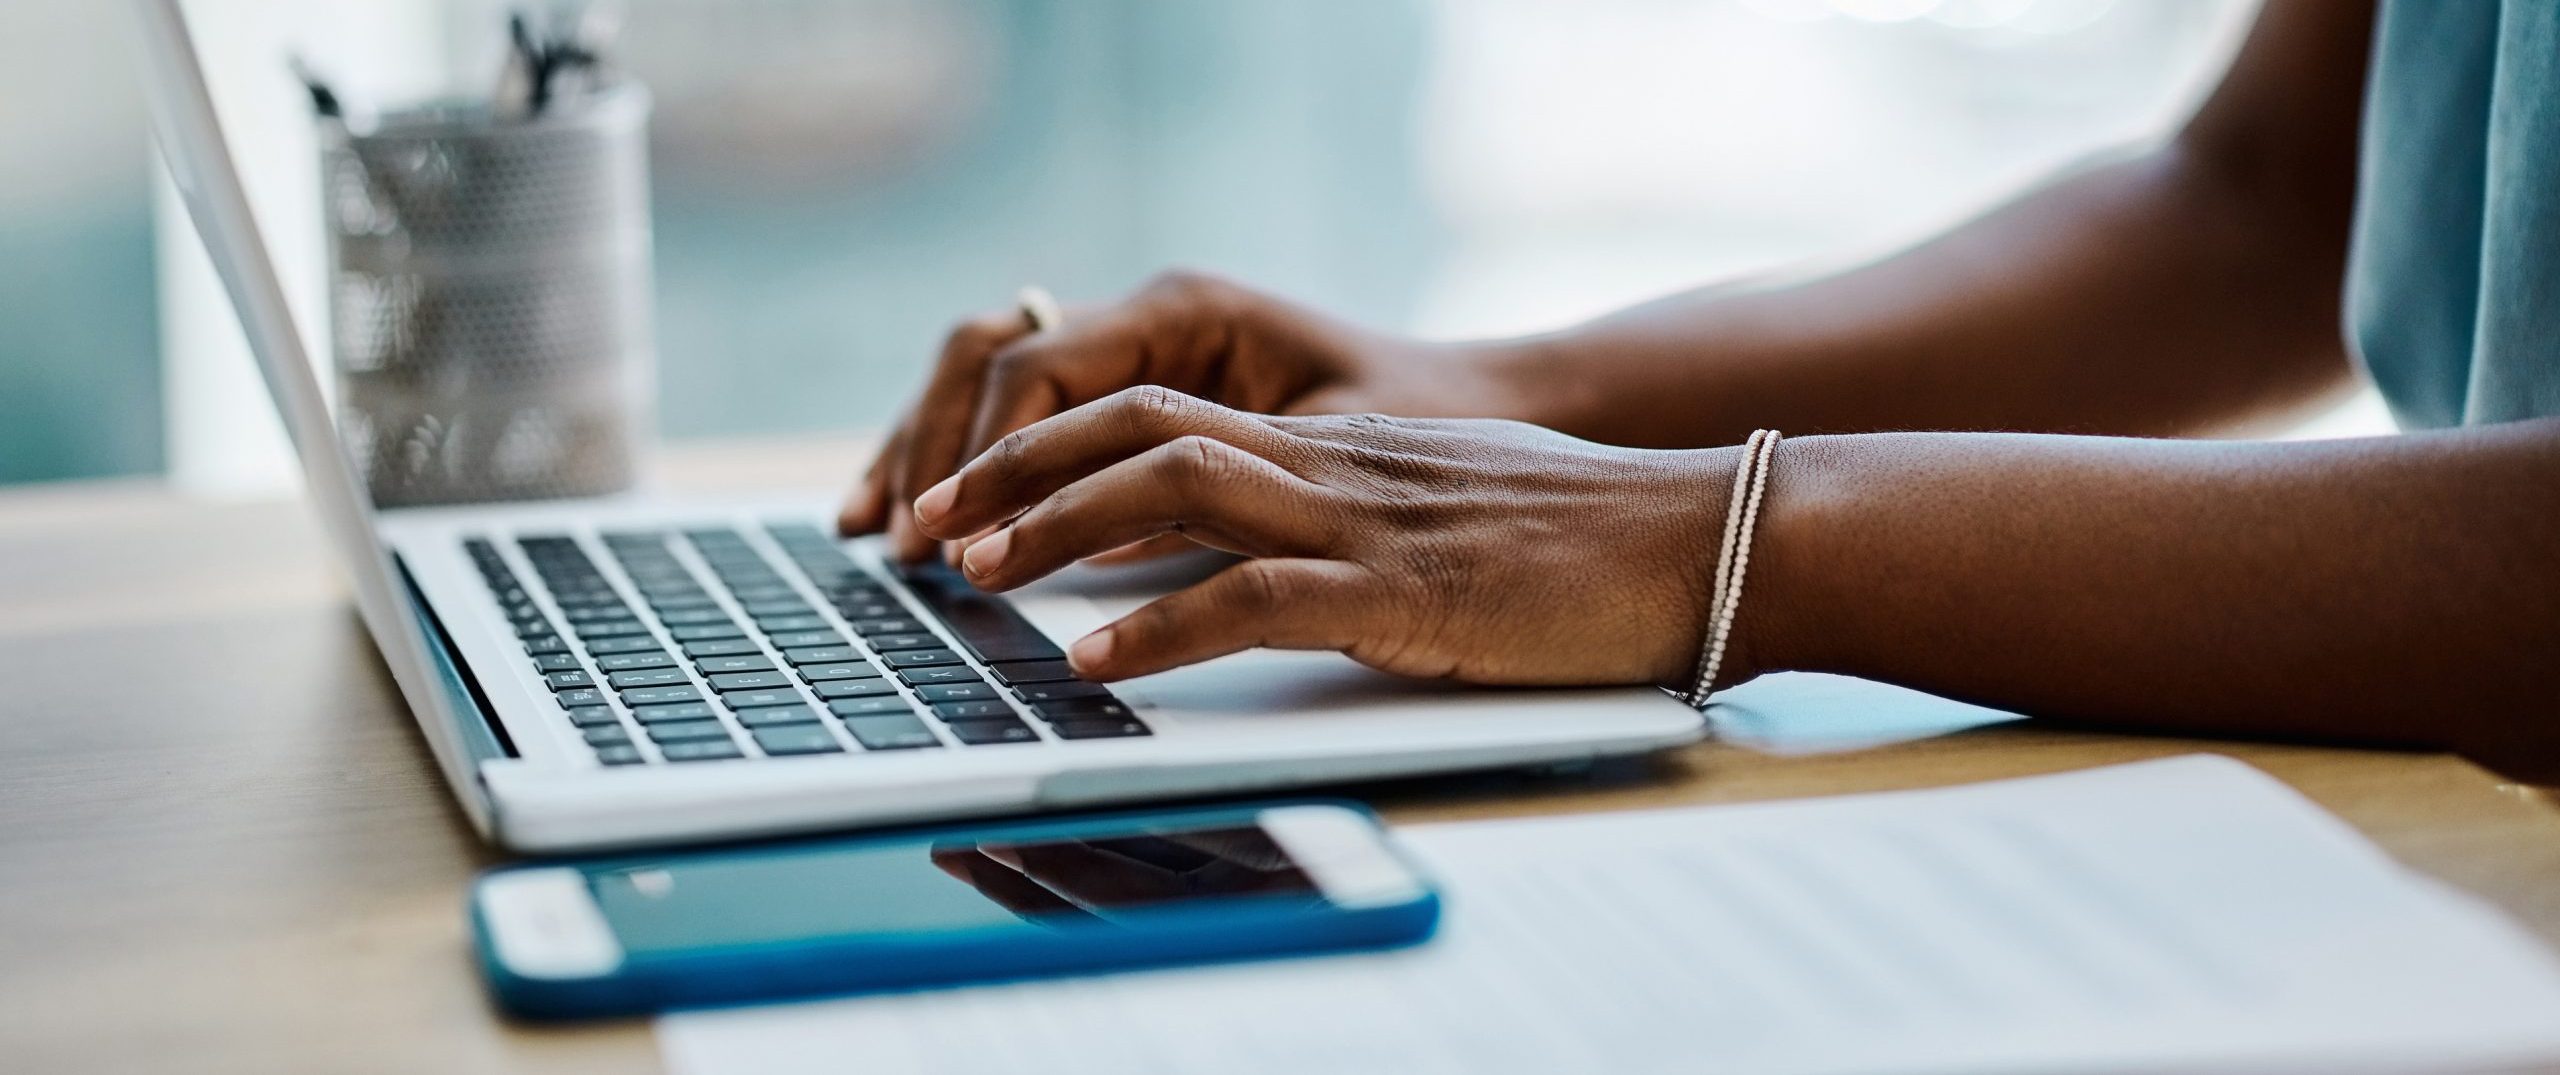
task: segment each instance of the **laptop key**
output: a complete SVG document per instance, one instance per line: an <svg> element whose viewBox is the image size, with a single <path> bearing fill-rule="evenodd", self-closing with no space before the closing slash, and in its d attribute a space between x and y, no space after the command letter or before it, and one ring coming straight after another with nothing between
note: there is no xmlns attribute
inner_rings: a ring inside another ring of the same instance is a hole
<svg viewBox="0 0 2560 1075"><path fill-rule="evenodd" d="M1001 702L991 701L949 701L931 706L934 715L950 722L999 718L1013 719L1013 712Z"/></svg>
<svg viewBox="0 0 2560 1075"><path fill-rule="evenodd" d="M861 654L851 646L822 646L787 648L783 653L784 659L795 665L822 664L857 662L862 660Z"/></svg>
<svg viewBox="0 0 2560 1075"><path fill-rule="evenodd" d="M800 631L796 632L777 632L770 635L770 639L777 647L786 649L840 646L844 644L844 638L832 631Z"/></svg>
<svg viewBox="0 0 2560 1075"><path fill-rule="evenodd" d="M844 719L843 723L849 733L866 749L876 750L917 749L939 747L941 742L922 721L912 716L865 716Z"/></svg>
<svg viewBox="0 0 2560 1075"><path fill-rule="evenodd" d="M1101 685L1079 681L1027 684L1015 688L1014 692L1026 702L1039 703L1091 698L1110 698L1109 689Z"/></svg>
<svg viewBox="0 0 2560 1075"><path fill-rule="evenodd" d="M949 649L931 649L899 651L882 655L882 659L892 668L906 669L936 666L961 665L962 659Z"/></svg>
<svg viewBox="0 0 2560 1075"><path fill-rule="evenodd" d="M671 762L687 762L743 758L743 753L735 744L724 738L717 740L709 740L668 743L661 747L660 752L662 757Z"/></svg>
<svg viewBox="0 0 2560 1075"><path fill-rule="evenodd" d="M613 654L647 652L659 650L659 643L655 639L644 634L620 637L601 638L586 642L585 647L589 654L600 657Z"/></svg>
<svg viewBox="0 0 2560 1075"><path fill-rule="evenodd" d="M804 665L797 669L804 680L814 683L840 680L875 679L880 677L880 671L866 663L853 662L849 663Z"/></svg>
<svg viewBox="0 0 2560 1075"><path fill-rule="evenodd" d="M581 733L589 745L598 747L629 744L628 733L618 724L586 727Z"/></svg>
<svg viewBox="0 0 2560 1075"><path fill-rule="evenodd" d="M803 698L795 691L786 687L775 689L761 689L726 692L721 695L722 703L733 710L761 707L799 704Z"/></svg>
<svg viewBox="0 0 2560 1075"><path fill-rule="evenodd" d="M938 561L902 568L901 575L911 591L928 606L977 658L986 662L1063 659L1064 653L1007 602L976 590L956 570Z"/></svg>
<svg viewBox="0 0 2560 1075"><path fill-rule="evenodd" d="M570 646L562 639L552 633L524 639L524 646L529 656L539 656L570 653Z"/></svg>
<svg viewBox="0 0 2560 1075"><path fill-rule="evenodd" d="M598 705L593 706L584 706L569 710L567 714L573 726L584 728L618 725L618 721L609 707Z"/></svg>
<svg viewBox="0 0 2560 1075"><path fill-rule="evenodd" d="M687 624L668 628L669 635L679 643L714 640L742 639L746 632L732 621L724 619L714 623Z"/></svg>
<svg viewBox="0 0 2560 1075"><path fill-rule="evenodd" d="M1070 681L1077 678L1065 660L1028 661L996 663L989 667L997 680L1009 686Z"/></svg>
<svg viewBox="0 0 2560 1075"><path fill-rule="evenodd" d="M813 611L809 605L795 596L784 598L747 599L742 596L742 609L751 617L810 615Z"/></svg>
<svg viewBox="0 0 2560 1075"><path fill-rule="evenodd" d="M792 615L755 617L755 622L759 628L767 633L821 629L827 626L827 621L815 615Z"/></svg>
<svg viewBox="0 0 2560 1075"><path fill-rule="evenodd" d="M556 633L545 619L534 619L534 620L518 622L516 632L520 639L531 640L552 635Z"/></svg>
<svg viewBox="0 0 2560 1075"><path fill-rule="evenodd" d="M1153 734L1145 725L1134 719L1079 718L1051 723L1051 731L1061 738L1070 740L1146 736Z"/></svg>
<svg viewBox="0 0 2560 1075"><path fill-rule="evenodd" d="M953 722L947 725L953 736L964 744L977 745L1036 742L1039 738L1032 729L1018 720L976 720Z"/></svg>
<svg viewBox="0 0 2560 1075"><path fill-rule="evenodd" d="M1089 719L1118 719L1131 717L1132 713L1125 703L1110 699L1079 699L1067 701L1036 704L1030 707L1036 716L1053 724L1065 721Z"/></svg>
<svg viewBox="0 0 2560 1075"><path fill-rule="evenodd" d="M596 749L597 758L603 765L614 766L641 764L647 760L634 745L626 744L603 746Z"/></svg>
<svg viewBox="0 0 2560 1075"><path fill-rule="evenodd" d="M547 684L554 692L574 689L592 687L595 681L585 671L549 672L544 677Z"/></svg>
<svg viewBox="0 0 2560 1075"><path fill-rule="evenodd" d="M829 711L840 718L848 718L881 715L912 714L914 710L902 697L891 695L843 699L831 701L828 706Z"/></svg>
<svg viewBox="0 0 2560 1075"><path fill-rule="evenodd" d="M695 660L696 667L705 675L770 671L776 667L768 658L758 654L754 655L720 656L706 657Z"/></svg>
<svg viewBox="0 0 2560 1075"><path fill-rule="evenodd" d="M679 686L646 687L623 691L620 696L626 705L636 707L641 706L703 700L700 693L693 685Z"/></svg>
<svg viewBox="0 0 2560 1075"><path fill-rule="evenodd" d="M816 714L804 705L758 707L737 711L738 722L749 728L805 723L817 720Z"/></svg>
<svg viewBox="0 0 2560 1075"><path fill-rule="evenodd" d="M562 617L573 625L631 618L631 610L619 600L565 609Z"/></svg>
<svg viewBox="0 0 2560 1075"><path fill-rule="evenodd" d="M714 712L708 702L697 702L670 703L635 707L631 711L635 719L644 724L710 719L714 717Z"/></svg>
<svg viewBox="0 0 2560 1075"><path fill-rule="evenodd" d="M983 682L939 684L922 686L917 689L918 697L929 703L956 702L987 702L997 698L994 689Z"/></svg>
<svg viewBox="0 0 2560 1075"><path fill-rule="evenodd" d="M555 698L564 710L568 710L586 706L602 705L606 700L600 691L590 688L560 691L555 693Z"/></svg>
<svg viewBox="0 0 2560 1075"><path fill-rule="evenodd" d="M608 677L609 684L618 690L643 687L685 685L690 682L683 670L675 668L662 668L611 673Z"/></svg>
<svg viewBox="0 0 2560 1075"><path fill-rule="evenodd" d="M905 607L885 598L858 598L834 602L834 606L837 612L849 620L860 620L895 617L906 612Z"/></svg>
<svg viewBox="0 0 2560 1075"><path fill-rule="evenodd" d="M842 748L824 726L819 724L796 724L757 728L750 732L758 746L768 755L781 756L841 753Z"/></svg>
<svg viewBox="0 0 2560 1075"><path fill-rule="evenodd" d="M722 639L688 642L684 644L683 649L687 656L697 658L722 656L761 655L761 649L755 643L741 639Z"/></svg>
<svg viewBox="0 0 2560 1075"><path fill-rule="evenodd" d="M777 671L753 671L711 675L708 680L715 690L726 692L788 687L792 684L789 677Z"/></svg>
<svg viewBox="0 0 2560 1075"><path fill-rule="evenodd" d="M868 678L864 679L825 681L810 684L810 690L823 700L868 697L897 694L897 688L885 679Z"/></svg>
<svg viewBox="0 0 2560 1075"><path fill-rule="evenodd" d="M675 660L663 651L651 651L608 655L597 658L597 665L609 673L673 667Z"/></svg>
<svg viewBox="0 0 2560 1075"><path fill-rule="evenodd" d="M536 655L533 662L539 671L549 673L581 671L581 666L574 656L566 653Z"/></svg>
<svg viewBox="0 0 2560 1075"><path fill-rule="evenodd" d="M851 620L850 625L855 632L867 639L878 635L918 633L923 631L923 626L914 619L906 618L902 613L897 616L874 619Z"/></svg>
<svg viewBox="0 0 2560 1075"><path fill-rule="evenodd" d="M715 607L661 611L659 619L671 627L705 623L728 622L727 612Z"/></svg>
<svg viewBox="0 0 2560 1075"><path fill-rule="evenodd" d="M952 666L900 669L897 674L898 679L910 686L919 687L947 684L980 682L974 671L963 666Z"/></svg>
<svg viewBox="0 0 2560 1075"><path fill-rule="evenodd" d="M946 644L939 637L924 633L901 633L867 636L864 641L875 650L885 652L942 648Z"/></svg>
<svg viewBox="0 0 2560 1075"><path fill-rule="evenodd" d="M728 734L724 725L716 720L699 720L659 723L646 726L646 731L655 742L665 743L711 740L728 741Z"/></svg>

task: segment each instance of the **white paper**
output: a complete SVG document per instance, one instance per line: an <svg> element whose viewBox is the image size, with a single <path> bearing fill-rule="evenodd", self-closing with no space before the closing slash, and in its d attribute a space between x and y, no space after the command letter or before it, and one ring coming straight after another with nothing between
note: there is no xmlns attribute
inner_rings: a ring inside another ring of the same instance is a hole
<svg viewBox="0 0 2560 1075"><path fill-rule="evenodd" d="M2227 758L2197 756L1960 788L1768 804L1419 827L1400 834L1443 881L1448 906L1440 935L1426 946L1397 952L1133 973L670 1016L658 1022L667 1063L677 1075L952 1072L1132 1075L1153 1072L2036 1072L2154 1070L2429 1070L2560 1057L2560 966L2527 934L2476 901L2408 871L2279 783Z"/></svg>

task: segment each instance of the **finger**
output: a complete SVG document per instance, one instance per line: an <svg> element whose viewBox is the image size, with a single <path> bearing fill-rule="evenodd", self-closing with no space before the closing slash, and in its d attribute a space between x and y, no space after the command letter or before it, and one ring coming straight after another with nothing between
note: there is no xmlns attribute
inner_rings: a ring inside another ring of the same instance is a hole
<svg viewBox="0 0 2560 1075"><path fill-rule="evenodd" d="M967 319L951 331L935 368L905 426L910 433L904 458L891 474L887 495L893 505L907 504L918 493L946 478L956 467L988 361L999 348L1030 331L1027 320L1016 310ZM913 526L912 515L892 510L889 528L894 551L903 559L916 560L930 551L931 540Z"/></svg>
<svg viewBox="0 0 2560 1075"><path fill-rule="evenodd" d="M1113 567L1141 563L1174 555L1202 547L1181 534L1160 534L1134 544L1086 558L1085 564L1100 567Z"/></svg>
<svg viewBox="0 0 2560 1075"><path fill-rule="evenodd" d="M1102 909L1173 898L1186 892L1182 879L1172 871L1080 842L1056 842L987 847L990 857L1014 866L1025 876L1082 907Z"/></svg>
<svg viewBox="0 0 2560 1075"><path fill-rule="evenodd" d="M932 536L953 540L1004 521L1067 485L1116 462L1186 436L1200 436L1230 444L1268 459L1290 453L1291 439L1261 419L1158 386L1138 386L1066 412L1005 437L941 485L925 492L913 505L919 521Z"/></svg>
<svg viewBox="0 0 2560 1075"><path fill-rule="evenodd" d="M1333 537L1327 522L1334 514L1318 489L1284 469L1233 445L1199 436L1186 436L1115 464L1059 490L1004 527L969 545L962 557L963 572L981 589L1001 591L1037 580L1079 560L1162 534L1179 534L1210 547L1251 556L1314 556L1329 551Z"/></svg>
<svg viewBox="0 0 2560 1075"><path fill-rule="evenodd" d="M1007 910L1024 917L1055 915L1090 918L1091 914L1014 869L989 857L972 845L937 845L930 852L930 859L942 872L968 885Z"/></svg>
<svg viewBox="0 0 2560 1075"><path fill-rule="evenodd" d="M1110 681L1140 676L1259 647L1307 650L1343 650L1358 644L1372 628L1373 602L1364 570L1339 560L1265 559L1238 564L1197 585L1156 600L1073 644L1068 653L1072 668L1085 680Z"/></svg>
<svg viewBox="0 0 2560 1075"><path fill-rule="evenodd" d="M849 537L879 531L887 525L890 500L888 493L888 474L903 456L906 433L902 425L887 440L875 455L856 487L840 510L837 522L839 535Z"/></svg>
<svg viewBox="0 0 2560 1075"><path fill-rule="evenodd" d="M1133 298L1107 310L1084 314L1056 330L1021 336L998 350L990 359L983 389L961 457L971 460L1005 436L1065 410L1140 384L1155 384L1187 391L1195 389L1199 370L1214 367L1233 335L1220 329L1232 304L1217 297L1225 292L1177 274L1150 285Z"/></svg>

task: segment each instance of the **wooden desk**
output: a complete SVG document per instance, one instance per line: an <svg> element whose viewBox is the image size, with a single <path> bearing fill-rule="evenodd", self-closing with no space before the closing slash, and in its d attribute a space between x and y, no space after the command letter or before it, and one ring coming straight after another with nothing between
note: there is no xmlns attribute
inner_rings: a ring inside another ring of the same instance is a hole
<svg viewBox="0 0 2560 1075"><path fill-rule="evenodd" d="M297 503L192 504L152 482L113 482L0 492L0 1065L10 1071L656 1071L655 1046L641 1022L568 1030L515 1028L485 1004L467 954L459 901L466 877L494 859L467 831L350 608L307 514ZM2202 750L2235 754L2286 780L2353 823L2409 864L2494 901L2554 942L2560 941L2560 819L2546 802L2452 757L1997 729L1850 755L1779 759L1711 745L1593 780L1463 777L1376 790L1392 817L1409 821L1748 800L1957 783ZM677 488L834 487L853 470L859 447L851 441L686 448L663 471Z"/></svg>

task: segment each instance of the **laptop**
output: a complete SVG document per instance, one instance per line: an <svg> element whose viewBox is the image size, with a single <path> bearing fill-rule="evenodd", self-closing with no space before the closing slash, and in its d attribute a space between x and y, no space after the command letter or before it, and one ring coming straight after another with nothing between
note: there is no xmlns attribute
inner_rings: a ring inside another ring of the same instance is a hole
<svg viewBox="0 0 2560 1075"><path fill-rule="evenodd" d="M178 0L139 0L157 136L189 213L242 324L300 461L309 496L354 587L358 608L443 774L482 836L516 851L574 851L860 827L1479 769L1563 765L1690 744L1705 733L1700 715L1654 688L1488 690L1389 677L1336 654L1256 651L1118 684L1081 683L1066 667L1061 645L1198 575L1196 562L1107 570L1077 568L1003 598L978 592L945 566L895 566L874 542L837 539L829 498L681 500L639 495L580 501L375 510L337 431L243 187Z"/></svg>

